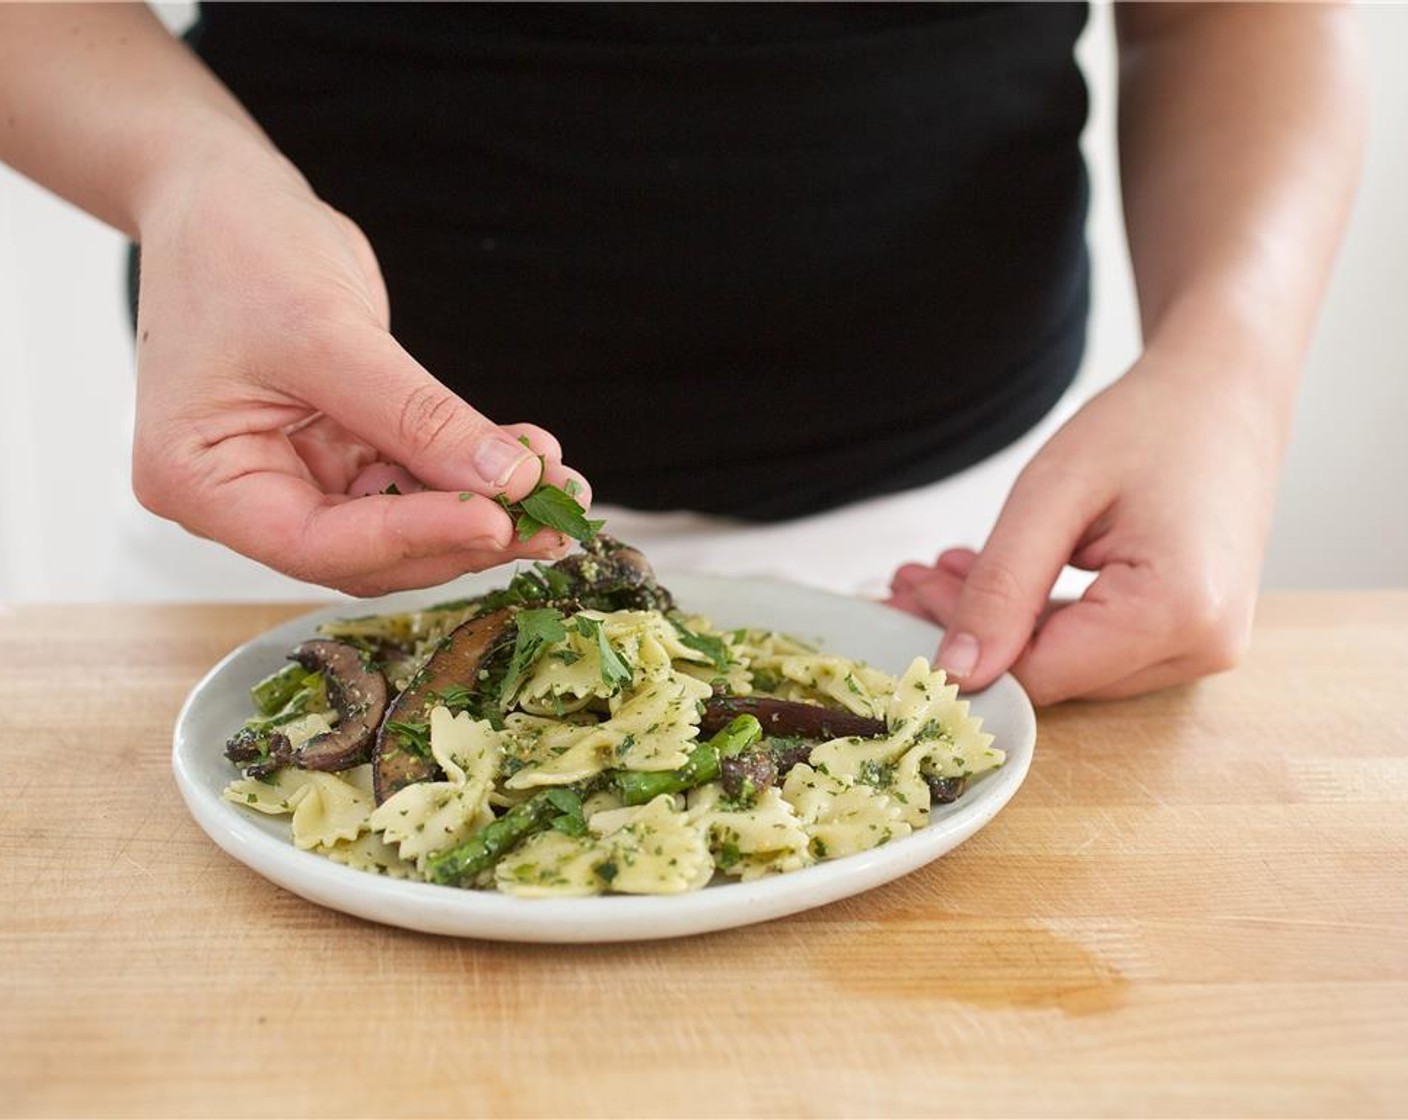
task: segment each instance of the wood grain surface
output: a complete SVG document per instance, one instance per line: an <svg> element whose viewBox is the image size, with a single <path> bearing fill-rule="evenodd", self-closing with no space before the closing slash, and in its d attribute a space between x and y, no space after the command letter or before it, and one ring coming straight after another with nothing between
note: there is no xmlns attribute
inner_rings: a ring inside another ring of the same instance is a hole
<svg viewBox="0 0 1408 1120"><path fill-rule="evenodd" d="M986 830L931 867L862 896L760 926L675 941L587 947L494 944L409 933L327 911L276 888L217 850L186 814L170 775L171 724L188 689L227 650L295 612L288 607L47 607L0 610L0 1109L5 1116L898 1115L1387 1116L1408 1114L1408 593L1274 595L1264 600L1245 666L1195 686L1118 704L1068 704L1040 713L1037 755L1024 789Z"/></svg>

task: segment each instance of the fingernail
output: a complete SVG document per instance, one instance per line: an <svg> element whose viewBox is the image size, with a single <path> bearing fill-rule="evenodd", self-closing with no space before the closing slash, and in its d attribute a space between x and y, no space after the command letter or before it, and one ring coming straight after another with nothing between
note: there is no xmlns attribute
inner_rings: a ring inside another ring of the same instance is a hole
<svg viewBox="0 0 1408 1120"><path fill-rule="evenodd" d="M977 639L968 633L950 633L944 639L936 659L939 667L943 669L947 675L960 679L970 676L976 668L979 659L980 649Z"/></svg>
<svg viewBox="0 0 1408 1120"><path fill-rule="evenodd" d="M477 472L491 485L501 488L507 484L519 466L535 457L532 451L520 443L497 437L491 437L482 441L473 453L472 462Z"/></svg>

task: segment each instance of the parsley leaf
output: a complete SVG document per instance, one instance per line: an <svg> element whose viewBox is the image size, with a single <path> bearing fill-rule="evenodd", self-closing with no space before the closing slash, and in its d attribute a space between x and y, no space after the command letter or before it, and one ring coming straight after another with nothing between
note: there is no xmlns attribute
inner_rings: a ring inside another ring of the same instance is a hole
<svg viewBox="0 0 1408 1120"><path fill-rule="evenodd" d="M575 480L569 480L566 489L544 482L545 458L539 455L540 477L532 492L517 502L510 501L501 493L496 500L514 520L518 540L525 541L544 528L549 528L584 543L590 541L604 525L604 521L586 518L584 509L575 496L582 489ZM527 445L526 439L520 437L520 441Z"/></svg>
<svg viewBox="0 0 1408 1120"><path fill-rule="evenodd" d="M633 670L609 642L600 621L584 615L579 615L575 617L574 627L578 633L589 640L595 638L600 656L600 672L603 682L609 686L616 687L628 685L633 681Z"/></svg>
<svg viewBox="0 0 1408 1120"><path fill-rule="evenodd" d="M519 540L525 540L540 529L546 527L583 542L590 541L603 526L605 521L587 519L583 508L572 495L553 485L540 483L520 504L524 515L517 524Z"/></svg>
<svg viewBox="0 0 1408 1120"><path fill-rule="evenodd" d="M587 828L580 796L571 789L563 787L551 787L545 793L546 799L561 813L550 821L550 827L569 836L581 836L586 834Z"/></svg>
<svg viewBox="0 0 1408 1120"><path fill-rule="evenodd" d="M717 671L724 672L729 668L730 660L727 646L721 638L692 631L677 619L672 617L671 622L683 645L705 655Z"/></svg>
<svg viewBox="0 0 1408 1120"><path fill-rule="evenodd" d="M428 722L387 721L386 730L399 738L401 747L408 753L426 760L433 759L430 740L430 728Z"/></svg>
<svg viewBox="0 0 1408 1120"><path fill-rule="evenodd" d="M511 705L529 670L547 645L560 641L566 636L562 613L554 608L522 609L515 614L516 633L515 644L499 695L499 707L505 711Z"/></svg>
<svg viewBox="0 0 1408 1120"><path fill-rule="evenodd" d="M432 695L437 702L445 707L453 714L469 710L473 707L475 700L473 692L461 684L452 684Z"/></svg>

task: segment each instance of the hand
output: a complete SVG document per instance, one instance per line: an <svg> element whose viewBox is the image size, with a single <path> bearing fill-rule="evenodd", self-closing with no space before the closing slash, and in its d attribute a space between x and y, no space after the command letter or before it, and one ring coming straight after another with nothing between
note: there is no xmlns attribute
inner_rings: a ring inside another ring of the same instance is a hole
<svg viewBox="0 0 1408 1120"><path fill-rule="evenodd" d="M967 689L983 688L1010 668L1038 705L1075 697L1115 699L1179 683L1233 666L1247 642L1284 435L1277 411L1227 371L1213 368L1190 377L1182 361L1150 351L1127 375L1081 409L1034 458L1018 479L982 552L960 547L943 552L932 566L905 564L893 576L891 605L939 622L947 631L936 660ZM1062 604L1048 598L1065 564L1099 573L1078 602Z"/></svg>
<svg viewBox="0 0 1408 1120"><path fill-rule="evenodd" d="M232 161L216 157L167 184L141 221L142 264L133 486L144 507L292 576L363 595L437 583L520 556L560 556L568 542L545 530L526 543L515 542L511 520L492 496L524 497L540 478L559 485L575 479L584 505L591 497L583 479L563 466L561 447L549 432L529 425L497 426L439 383L397 344L389 332L387 296L372 249L355 224L317 199L296 171L271 152ZM395 480L402 495L379 493Z"/></svg>

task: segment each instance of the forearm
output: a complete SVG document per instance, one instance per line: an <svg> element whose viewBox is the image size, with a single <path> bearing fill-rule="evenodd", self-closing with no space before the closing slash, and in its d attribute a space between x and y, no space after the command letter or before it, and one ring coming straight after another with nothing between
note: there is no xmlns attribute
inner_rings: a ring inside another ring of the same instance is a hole
<svg viewBox="0 0 1408 1120"><path fill-rule="evenodd" d="M1173 5L1124 6L1117 13L1121 47L1120 142L1125 214L1146 346L1187 356L1219 379L1237 368L1252 392L1288 420L1297 376L1357 180L1363 135L1364 95L1356 15L1350 9L1317 5Z"/></svg>
<svg viewBox="0 0 1408 1120"><path fill-rule="evenodd" d="M171 36L145 4L0 4L0 160L130 236L139 237L142 216L181 175L216 156L277 164L294 174L239 103L183 44Z"/></svg>

